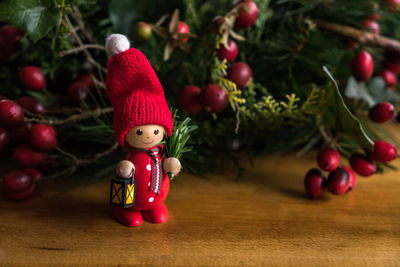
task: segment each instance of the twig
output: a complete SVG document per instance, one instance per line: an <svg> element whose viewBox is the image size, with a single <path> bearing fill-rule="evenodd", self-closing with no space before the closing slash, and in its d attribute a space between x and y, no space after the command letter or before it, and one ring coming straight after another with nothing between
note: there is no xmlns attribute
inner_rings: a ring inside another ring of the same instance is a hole
<svg viewBox="0 0 400 267"><path fill-rule="evenodd" d="M86 29L82 16L77 6L73 6L72 8L73 12L72 11L71 15L76 23L78 24L78 26L90 43L97 43L97 40L95 39L90 31Z"/></svg>
<svg viewBox="0 0 400 267"><path fill-rule="evenodd" d="M79 47L83 47L84 45L78 34L76 32L68 17L69 16L64 16L62 23L71 30L71 34L72 34L76 42L78 43ZM96 66L101 69L105 74L106 72L106 68L105 68L100 64L96 61L94 59L91 55L89 51L86 48L81 51L85 54L85 55L88 62Z"/></svg>
<svg viewBox="0 0 400 267"><path fill-rule="evenodd" d="M235 113L236 119L236 123L235 130L234 130L237 135L239 130L240 124L240 112L239 108L240 108L238 103L236 101L235 105L236 109L236 115Z"/></svg>
<svg viewBox="0 0 400 267"><path fill-rule="evenodd" d="M45 177L47 178L45 179L49 179L62 176L68 176L72 174L76 171L78 167L89 165L93 163L100 158L108 155L115 151L119 147L118 143L114 143L111 147L104 151L94 155L91 159L80 159L78 158L74 155L65 151L58 147L57 151L63 155L71 159L72 164L70 166L59 172Z"/></svg>
<svg viewBox="0 0 400 267"><path fill-rule="evenodd" d="M374 45L392 50L396 52L400 53L400 42L374 33L362 30L357 29L352 27L341 25L317 19L312 19L313 22L319 27L323 29L331 31L337 33L341 35L355 39L362 43L369 45Z"/></svg>
<svg viewBox="0 0 400 267"><path fill-rule="evenodd" d="M110 154L118 148L118 143L114 143L110 148L102 152L97 154L92 158L91 159L79 160L77 162L78 166L82 166L89 165L93 163L100 158L106 156Z"/></svg>
<svg viewBox="0 0 400 267"><path fill-rule="evenodd" d="M68 50L64 50L59 53L60 56L62 57L66 55L76 53L85 49L92 49L105 50L104 46L96 44L87 44L82 46L73 48Z"/></svg>
<svg viewBox="0 0 400 267"><path fill-rule="evenodd" d="M57 119L53 120L49 119L26 118L23 120L26 122L33 122L46 124L51 125L63 125L80 121L96 116L97 117L103 114L112 112L114 108L110 107L106 107L108 108L97 108L93 110L83 112L80 114L73 115L65 119Z"/></svg>

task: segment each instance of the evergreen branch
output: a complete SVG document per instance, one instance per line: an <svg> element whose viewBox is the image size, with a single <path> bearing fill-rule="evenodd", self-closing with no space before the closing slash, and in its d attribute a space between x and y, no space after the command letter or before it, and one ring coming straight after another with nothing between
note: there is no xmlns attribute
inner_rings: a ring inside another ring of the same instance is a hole
<svg viewBox="0 0 400 267"><path fill-rule="evenodd" d="M106 107L108 108L96 108L96 109L83 112L80 114L73 115L65 119L58 119L54 120L50 119L26 118L23 120L26 122L32 122L41 123L49 125L64 125L66 124L78 122L93 117L98 117L101 115L112 112L114 108L110 107Z"/></svg>
<svg viewBox="0 0 400 267"><path fill-rule="evenodd" d="M87 44L82 46L73 48L72 49L60 51L59 55L62 57L66 55L76 53L83 50L88 49L92 49L105 50L104 46L96 44Z"/></svg>
<svg viewBox="0 0 400 267"><path fill-rule="evenodd" d="M369 45L374 45L392 50L400 53L400 42L396 40L392 39L370 32L362 30L357 29L352 27L341 25L317 19L312 19L313 22L319 27L323 29L331 31L337 33L341 35L355 39L362 43Z"/></svg>

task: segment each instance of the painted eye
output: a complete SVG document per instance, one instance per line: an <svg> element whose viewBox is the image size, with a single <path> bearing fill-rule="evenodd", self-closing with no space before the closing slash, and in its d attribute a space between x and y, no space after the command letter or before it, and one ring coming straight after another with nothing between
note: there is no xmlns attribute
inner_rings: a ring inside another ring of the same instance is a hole
<svg viewBox="0 0 400 267"><path fill-rule="evenodd" d="M143 133L143 131L139 129L139 130L136 131L137 135L142 135Z"/></svg>
<svg viewBox="0 0 400 267"><path fill-rule="evenodd" d="M155 131L154 129L154 134L157 135L158 135L159 131L157 128Z"/></svg>

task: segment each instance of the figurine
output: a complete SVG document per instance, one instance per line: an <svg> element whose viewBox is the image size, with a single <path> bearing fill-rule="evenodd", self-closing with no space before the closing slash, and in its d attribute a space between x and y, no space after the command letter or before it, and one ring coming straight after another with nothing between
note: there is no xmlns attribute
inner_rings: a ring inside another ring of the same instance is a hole
<svg viewBox="0 0 400 267"><path fill-rule="evenodd" d="M129 41L124 35L113 34L106 39L106 49L110 56L107 69L106 84L108 94L114 109L114 134L121 147L128 147L130 151L124 160L119 163L116 168L116 173L119 178L134 180L134 192L130 196L135 199L129 201L133 206L126 208L119 206L112 206L112 213L115 219L126 226L137 226L142 224L143 220L153 223L166 223L168 216L168 210L164 203L169 191L169 174L178 174L182 166L177 158L164 158L162 141L165 135L169 136L173 129L173 122L171 113L165 98L163 89L154 70L143 53L135 48L129 48Z"/></svg>

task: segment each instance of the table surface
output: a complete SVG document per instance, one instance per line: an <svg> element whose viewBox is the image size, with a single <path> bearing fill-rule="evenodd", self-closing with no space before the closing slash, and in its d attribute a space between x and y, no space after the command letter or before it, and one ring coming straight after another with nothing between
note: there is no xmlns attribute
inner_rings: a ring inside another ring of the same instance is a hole
<svg viewBox="0 0 400 267"><path fill-rule="evenodd" d="M311 152L299 159L292 155L282 155L255 159L253 165L246 163L248 169L245 181L236 181L234 173L216 174L203 178L182 174L173 181L166 203L169 209L169 219L166 224L158 225L145 222L139 227L129 228L119 224L110 217L108 201L109 191L109 180L71 190L42 190L33 198L24 202L10 202L0 198L0 265L85 264L96 264L219 265L367 265L398 265L400 261L400 181L399 172L389 172L384 175L375 175L370 178L359 178L356 190L342 196L326 195L316 202L306 198L303 187L303 178L306 171L315 165L315 153Z"/></svg>

